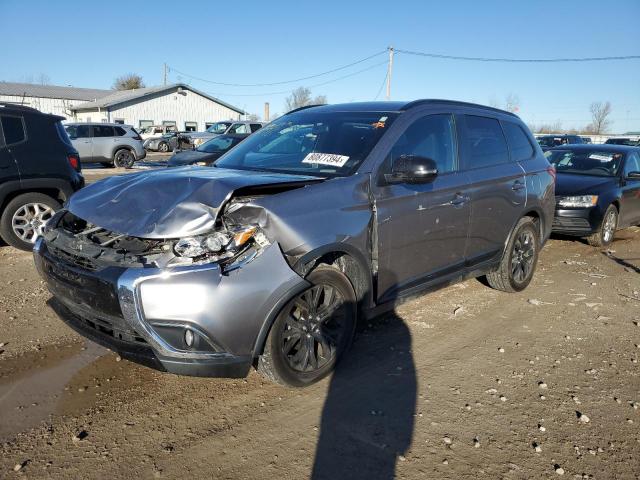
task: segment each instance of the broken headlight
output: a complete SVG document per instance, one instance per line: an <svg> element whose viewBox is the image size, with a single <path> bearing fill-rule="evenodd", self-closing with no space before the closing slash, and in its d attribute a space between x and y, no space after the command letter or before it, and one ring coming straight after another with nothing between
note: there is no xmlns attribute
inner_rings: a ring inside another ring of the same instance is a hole
<svg viewBox="0 0 640 480"><path fill-rule="evenodd" d="M232 257L242 249L250 240L255 239L257 243L262 245L266 240L256 226L242 227L226 232L214 232L210 234L199 236L188 237L180 239L174 244L174 250L177 255L181 257L196 258L208 255L215 255L219 259Z"/></svg>

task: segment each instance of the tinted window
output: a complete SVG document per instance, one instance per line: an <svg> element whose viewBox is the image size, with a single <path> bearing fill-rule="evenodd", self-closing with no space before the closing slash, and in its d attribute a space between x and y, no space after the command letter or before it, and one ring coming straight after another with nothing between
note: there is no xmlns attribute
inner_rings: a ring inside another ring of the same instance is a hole
<svg viewBox="0 0 640 480"><path fill-rule="evenodd" d="M625 178L631 172L640 172L640 154L634 152L629 154L625 163L624 174Z"/></svg>
<svg viewBox="0 0 640 480"><path fill-rule="evenodd" d="M249 125L245 124L233 124L226 133L233 134L246 134L251 133L249 129Z"/></svg>
<svg viewBox="0 0 640 480"><path fill-rule="evenodd" d="M94 126L92 127L93 131L93 136L96 137L111 137L115 136L113 127L109 126L104 126L100 125L98 126Z"/></svg>
<svg viewBox="0 0 640 480"><path fill-rule="evenodd" d="M251 124L250 126L251 132L254 132L262 128L262 125L260 124Z"/></svg>
<svg viewBox="0 0 640 480"><path fill-rule="evenodd" d="M18 143L24 141L26 136L23 123L22 117L6 116L2 116L1 121L6 145L10 145Z"/></svg>
<svg viewBox="0 0 640 480"><path fill-rule="evenodd" d="M508 162L508 151L506 142L500 124L496 119L485 117L465 115L467 131L467 138L470 151L470 163L469 168L475 168L501 164Z"/></svg>
<svg viewBox="0 0 640 480"><path fill-rule="evenodd" d="M114 127L115 135L118 136L124 136L126 133L125 129L120 127Z"/></svg>
<svg viewBox="0 0 640 480"><path fill-rule="evenodd" d="M452 116L447 114L437 114L423 117L415 121L402 135L391 150L391 160L393 161L403 155L413 155L431 159L436 162L439 174L456 170L456 157L455 128Z"/></svg>
<svg viewBox="0 0 640 480"><path fill-rule="evenodd" d="M91 137L90 126L86 125L69 125L64 127L67 133L71 139L82 138L87 138Z"/></svg>
<svg viewBox="0 0 640 480"><path fill-rule="evenodd" d="M534 150L526 134L519 125L509 122L503 122L503 128L510 148L512 161L526 160L533 156Z"/></svg>

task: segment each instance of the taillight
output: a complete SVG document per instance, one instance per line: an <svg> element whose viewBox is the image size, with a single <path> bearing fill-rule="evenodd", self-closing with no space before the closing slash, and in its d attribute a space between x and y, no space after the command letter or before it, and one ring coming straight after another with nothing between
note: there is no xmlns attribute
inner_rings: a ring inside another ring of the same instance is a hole
<svg viewBox="0 0 640 480"><path fill-rule="evenodd" d="M553 179L554 183L556 182L556 170L555 166L552 165L547 168L547 172L550 174Z"/></svg>
<svg viewBox="0 0 640 480"><path fill-rule="evenodd" d="M74 154L70 154L69 156L68 154L68 160L71 167L75 170L79 172L81 171L80 160L78 156Z"/></svg>

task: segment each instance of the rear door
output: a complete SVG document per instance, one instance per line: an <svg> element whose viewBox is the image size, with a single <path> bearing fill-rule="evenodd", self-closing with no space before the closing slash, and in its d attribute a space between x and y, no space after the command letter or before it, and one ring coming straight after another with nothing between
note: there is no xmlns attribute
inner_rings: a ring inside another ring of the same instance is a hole
<svg viewBox="0 0 640 480"><path fill-rule="evenodd" d="M464 126L462 149L462 164L469 178L471 204L469 234L466 251L467 262L469 266L477 265L492 258L501 253L511 230L522 213L526 203L527 187L523 168L516 161L511 161L507 144L499 119L489 116L464 114L460 116L460 121Z"/></svg>
<svg viewBox="0 0 640 480"><path fill-rule="evenodd" d="M396 141L376 177L380 180L389 171L394 160L403 155L416 155L433 159L438 166L438 174L431 182L419 184L387 184L379 180L373 189L377 210L379 271L378 276L378 300L382 302L391 300L402 291L456 272L464 266L464 256L470 214L467 191L467 176L459 170L457 139L454 116L448 112L420 116L412 121Z"/></svg>
<svg viewBox="0 0 640 480"><path fill-rule="evenodd" d="M78 152L81 162L87 163L93 161L93 157L92 146L93 142L91 125L68 125L64 127L71 140L74 147Z"/></svg>
<svg viewBox="0 0 640 480"><path fill-rule="evenodd" d="M112 156L117 142L115 135L113 126L105 125L92 125L93 139L93 157L95 161L108 161L112 160Z"/></svg>
<svg viewBox="0 0 640 480"><path fill-rule="evenodd" d="M7 125L9 139L11 140L11 135L10 131L16 122L20 122L20 126L23 126L22 118L19 116L10 116L0 115L0 171L1 181L5 182L15 180L19 180L19 174L16 162L12 153L11 148L5 141L3 125Z"/></svg>
<svg viewBox="0 0 640 480"><path fill-rule="evenodd" d="M636 152L632 152L627 155L623 171L622 205L619 222L620 226L634 225L640 223L640 179L636 178L629 178L629 173L634 172L640 172L640 153Z"/></svg>

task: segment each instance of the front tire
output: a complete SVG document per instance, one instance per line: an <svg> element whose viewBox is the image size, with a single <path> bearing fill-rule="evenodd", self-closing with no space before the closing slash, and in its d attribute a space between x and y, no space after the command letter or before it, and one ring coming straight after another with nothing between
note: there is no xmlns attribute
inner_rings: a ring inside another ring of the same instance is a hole
<svg viewBox="0 0 640 480"><path fill-rule="evenodd" d="M170 148L168 143L164 142L161 142L158 147L158 151L162 153L166 153L169 152Z"/></svg>
<svg viewBox="0 0 640 480"><path fill-rule="evenodd" d="M116 151L114 155L113 163L115 167L129 169L132 167L135 161L135 155L129 150L124 148Z"/></svg>
<svg viewBox="0 0 640 480"><path fill-rule="evenodd" d="M38 235L41 235L44 225L60 207L59 202L51 197L41 193L31 192L17 196L7 204L0 218L0 235L5 242L16 248L27 251L31 250Z"/></svg>
<svg viewBox="0 0 640 480"><path fill-rule="evenodd" d="M606 247L612 243L618 223L618 209L613 205L609 205L606 211L598 231L588 237L587 240L590 245L596 247Z"/></svg>
<svg viewBox="0 0 640 480"><path fill-rule="evenodd" d="M524 290L529 284L533 276L537 264L539 245L539 237L537 225L531 217L522 217L516 225L511 235L505 252L497 270L486 275L487 282L494 289L510 293Z"/></svg>
<svg viewBox="0 0 640 480"><path fill-rule="evenodd" d="M339 269L326 265L320 265L309 274L306 279L312 286L289 301L278 315L268 335L263 353L258 360L257 371L268 379L285 386L300 387L311 385L328 375L352 342L355 330L357 309L355 292L349 280Z"/></svg>

